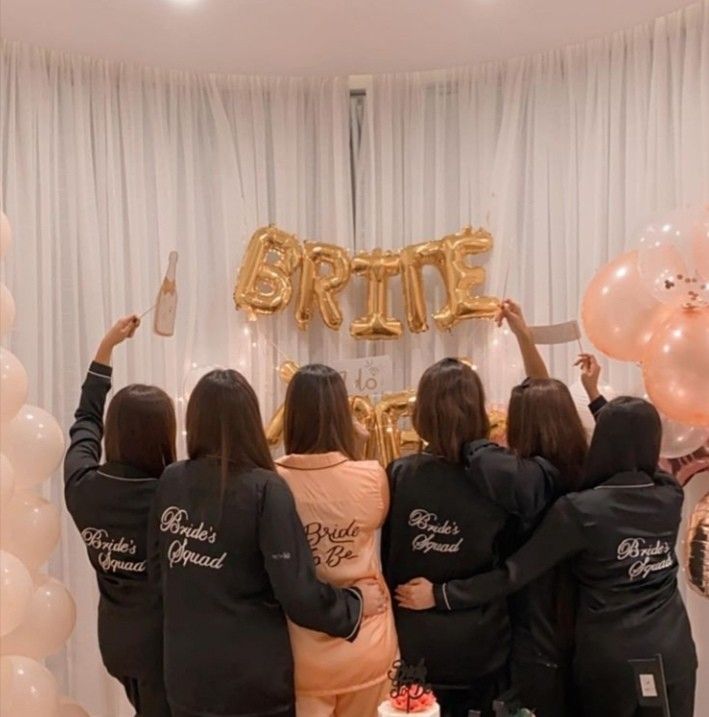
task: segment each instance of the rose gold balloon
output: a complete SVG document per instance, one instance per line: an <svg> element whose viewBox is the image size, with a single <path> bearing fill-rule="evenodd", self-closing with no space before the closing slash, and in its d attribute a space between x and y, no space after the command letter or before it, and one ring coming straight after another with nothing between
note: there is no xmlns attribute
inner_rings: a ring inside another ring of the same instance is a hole
<svg viewBox="0 0 709 717"><path fill-rule="evenodd" d="M63 697L60 699L59 710L56 717L90 717L87 711L77 703L67 697Z"/></svg>
<svg viewBox="0 0 709 717"><path fill-rule="evenodd" d="M57 685L55 679L48 669L36 661L23 656L3 656L0 660L0 715L10 717L55 717L59 708Z"/></svg>
<svg viewBox="0 0 709 717"><path fill-rule="evenodd" d="M690 522L685 541L685 571L690 587L702 596L709 598L709 491L703 497L694 508L690 518Z"/></svg>
<svg viewBox="0 0 709 717"><path fill-rule="evenodd" d="M16 491L12 499L5 510L0 528L0 546L22 560L30 571L34 571L47 561L59 539L60 531L60 519L57 507L35 494L27 491Z"/></svg>
<svg viewBox="0 0 709 717"><path fill-rule="evenodd" d="M4 636L17 628L25 618L29 602L33 589L32 579L25 565L14 555L4 550L0 550L0 635Z"/></svg>
<svg viewBox="0 0 709 717"><path fill-rule="evenodd" d="M16 417L4 426L0 438L0 447L12 464L15 472L16 488L30 488L49 478L61 461L64 453L64 436L60 426L52 415L38 407L26 404L19 411Z"/></svg>
<svg viewBox="0 0 709 717"><path fill-rule="evenodd" d="M28 376L20 361L7 349L0 347L0 423L10 421L18 412L27 399L28 387ZM6 427L3 426L0 436L4 433Z"/></svg>
<svg viewBox="0 0 709 717"><path fill-rule="evenodd" d="M709 426L709 309L693 310L676 309L667 320L658 326L648 346L643 359L643 375L648 394L658 410L671 419L690 426Z"/></svg>
<svg viewBox="0 0 709 717"><path fill-rule="evenodd" d="M73 630L76 616L75 604L70 594L61 582L41 573L36 579L33 592L23 621L17 628L0 640L0 655L20 655L37 659L41 659L54 654L61 649Z"/></svg>
<svg viewBox="0 0 709 717"><path fill-rule="evenodd" d="M639 361L657 323L667 316L668 309L650 295L641 282L637 266L637 251L631 251L600 268L589 284L582 300L581 315L587 336L596 348L612 358L629 361Z"/></svg>

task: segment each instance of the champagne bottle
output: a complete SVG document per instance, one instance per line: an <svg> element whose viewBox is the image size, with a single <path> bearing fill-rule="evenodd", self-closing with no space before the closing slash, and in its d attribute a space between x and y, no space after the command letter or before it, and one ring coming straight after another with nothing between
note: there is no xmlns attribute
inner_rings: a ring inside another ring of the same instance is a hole
<svg viewBox="0 0 709 717"><path fill-rule="evenodd" d="M172 336L174 332L177 302L176 281L176 268L178 257L177 251L172 251L169 256L169 264L159 291L156 301L156 306L154 324L154 330L156 334L163 336Z"/></svg>

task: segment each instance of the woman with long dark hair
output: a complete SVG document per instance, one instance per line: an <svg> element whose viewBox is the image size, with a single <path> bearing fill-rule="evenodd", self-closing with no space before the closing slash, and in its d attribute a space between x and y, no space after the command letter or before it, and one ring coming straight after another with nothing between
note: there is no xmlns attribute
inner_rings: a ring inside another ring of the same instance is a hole
<svg viewBox="0 0 709 717"><path fill-rule="evenodd" d="M285 615L303 627L354 641L364 617L384 610L385 598L380 587L372 581L341 589L317 581L311 553L288 486L277 474L265 439L257 398L247 380L234 370L214 370L200 380L189 399L186 421L189 460L173 464L165 473L156 496L151 526L151 577L160 584L164 606L165 674L167 693L174 717L233 717L259 715L294 716L293 662Z"/></svg>
<svg viewBox="0 0 709 717"><path fill-rule="evenodd" d="M512 516L510 539L500 555L504 557L527 540L554 499L579 488L587 449L586 434L568 389L562 382L548 377L546 367L536 348L519 306L507 300L502 306L498 321L506 320L517 338L529 378L511 390L507 416L507 449L484 439L467 444L464 452L468 475L482 493ZM506 696L535 710L538 717L563 717L573 712L570 672L573 632L575 587L566 566L560 566L542 576L510 600L512 635L510 662L512 689ZM397 597L402 607L414 610L437 609L448 611L469 608L465 580L452 580L436 585L422 577L397 588Z"/></svg>
<svg viewBox="0 0 709 717"><path fill-rule="evenodd" d="M496 566L509 514L486 497L467 475L461 457L464 443L487 438L490 429L482 385L477 374L469 365L457 359L446 358L429 367L420 379L413 418L414 427L427 445L426 452L402 458L389 465L391 507L382 538L382 553L386 579L392 589L418 576L437 584L485 572ZM508 656L510 635L507 605L503 598L477 608L463 611L415 611L396 606L394 610L402 659L409 664L424 663L445 717L467 717L469 709L482 710L485 715L492 714L492 701L499 694L500 682Z"/></svg>
<svg viewBox="0 0 709 717"><path fill-rule="evenodd" d="M591 381L585 381L597 410L597 419L579 491L558 499L530 540L500 568L467 581L465 598L468 605L483 604L518 590L567 559L580 590L575 630L574 675L579 695L579 713L590 716L634 717L640 707L632 661L661 657L671 717L692 717L697 659L689 622L677 585L678 562L675 551L684 493L673 477L658 470L662 426L657 410L641 398L620 397L606 404ZM594 372L594 362L588 359L581 363L584 373Z"/></svg>
<svg viewBox="0 0 709 717"><path fill-rule="evenodd" d="M286 455L277 461L278 470L293 492L297 509L315 560L317 578L330 584L345 587L365 578L375 579L386 591L378 549L377 533L385 520L389 506L389 491L386 473L378 462L359 460L360 452L345 384L338 371L324 365L312 364L301 368L290 381L285 401L284 434ZM355 643L326 638L309 630L290 624L295 666L296 705L298 717L373 717L391 687L387 675L397 654L397 642L392 610L389 604L385 612L364 620Z"/></svg>
<svg viewBox="0 0 709 717"><path fill-rule="evenodd" d="M164 690L162 664L162 617L157 594L147 578L147 528L151 504L163 470L174 461L176 424L173 403L165 392L154 386L132 384L118 391L110 402L104 427L103 413L107 394L111 387L112 357L114 347L133 335L140 322L136 316L127 316L116 323L102 340L83 384L80 401L70 433L71 440L64 464L65 495L67 507L82 537L99 585L98 636L102 659L109 673L121 681L138 717L169 717L170 713ZM103 437L105 448L105 462L101 462Z"/></svg>

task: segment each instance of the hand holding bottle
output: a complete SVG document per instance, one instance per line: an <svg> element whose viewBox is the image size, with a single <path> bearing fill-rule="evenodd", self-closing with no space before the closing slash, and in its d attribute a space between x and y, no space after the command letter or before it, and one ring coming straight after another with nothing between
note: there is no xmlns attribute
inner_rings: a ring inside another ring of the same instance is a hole
<svg viewBox="0 0 709 717"><path fill-rule="evenodd" d="M140 319L137 315L133 314L118 319L105 335L100 344L94 360L98 363L105 365L111 365L112 355L113 348L128 338L132 338L135 332L140 325Z"/></svg>

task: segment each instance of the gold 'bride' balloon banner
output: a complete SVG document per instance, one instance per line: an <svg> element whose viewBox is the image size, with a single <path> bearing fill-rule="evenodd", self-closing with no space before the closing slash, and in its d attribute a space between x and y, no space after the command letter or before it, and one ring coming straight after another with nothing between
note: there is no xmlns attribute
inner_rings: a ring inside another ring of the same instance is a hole
<svg viewBox="0 0 709 717"><path fill-rule="evenodd" d="M337 331L344 321L337 297L354 274L367 282L367 312L350 323L350 333L355 339L397 339L402 334L402 322L389 313L388 279L401 275L409 331L416 333L428 331L428 311L424 291L423 268L430 265L438 270L446 290L447 303L432 315L438 327L449 330L464 319L493 317L499 302L495 297L472 295L472 290L485 280L485 268L468 264L469 257L490 251L493 244L492 236L485 230L465 227L457 233L395 251L375 249L358 253L353 257L342 247L321 242L302 241L272 225L257 230L251 238L238 276L234 297L236 308L262 314L272 314L283 310L289 305L294 293L294 273L300 267L295 317L298 328L307 328L315 312L319 311L326 326Z"/></svg>
<svg viewBox="0 0 709 717"><path fill-rule="evenodd" d="M410 389L385 395L376 403L367 395L354 395L349 397L353 418L366 428L369 434L363 457L378 460L384 467L405 453L422 449L423 443L415 430L403 428L401 424L403 420L412 416L416 398L415 390ZM277 446L283 438L284 406L280 405L265 430L269 445ZM506 416L504 411L498 408L489 408L488 413L491 426L491 439L504 442L506 431ZM277 368L280 377L287 385L298 370L298 365L292 361L285 361Z"/></svg>

